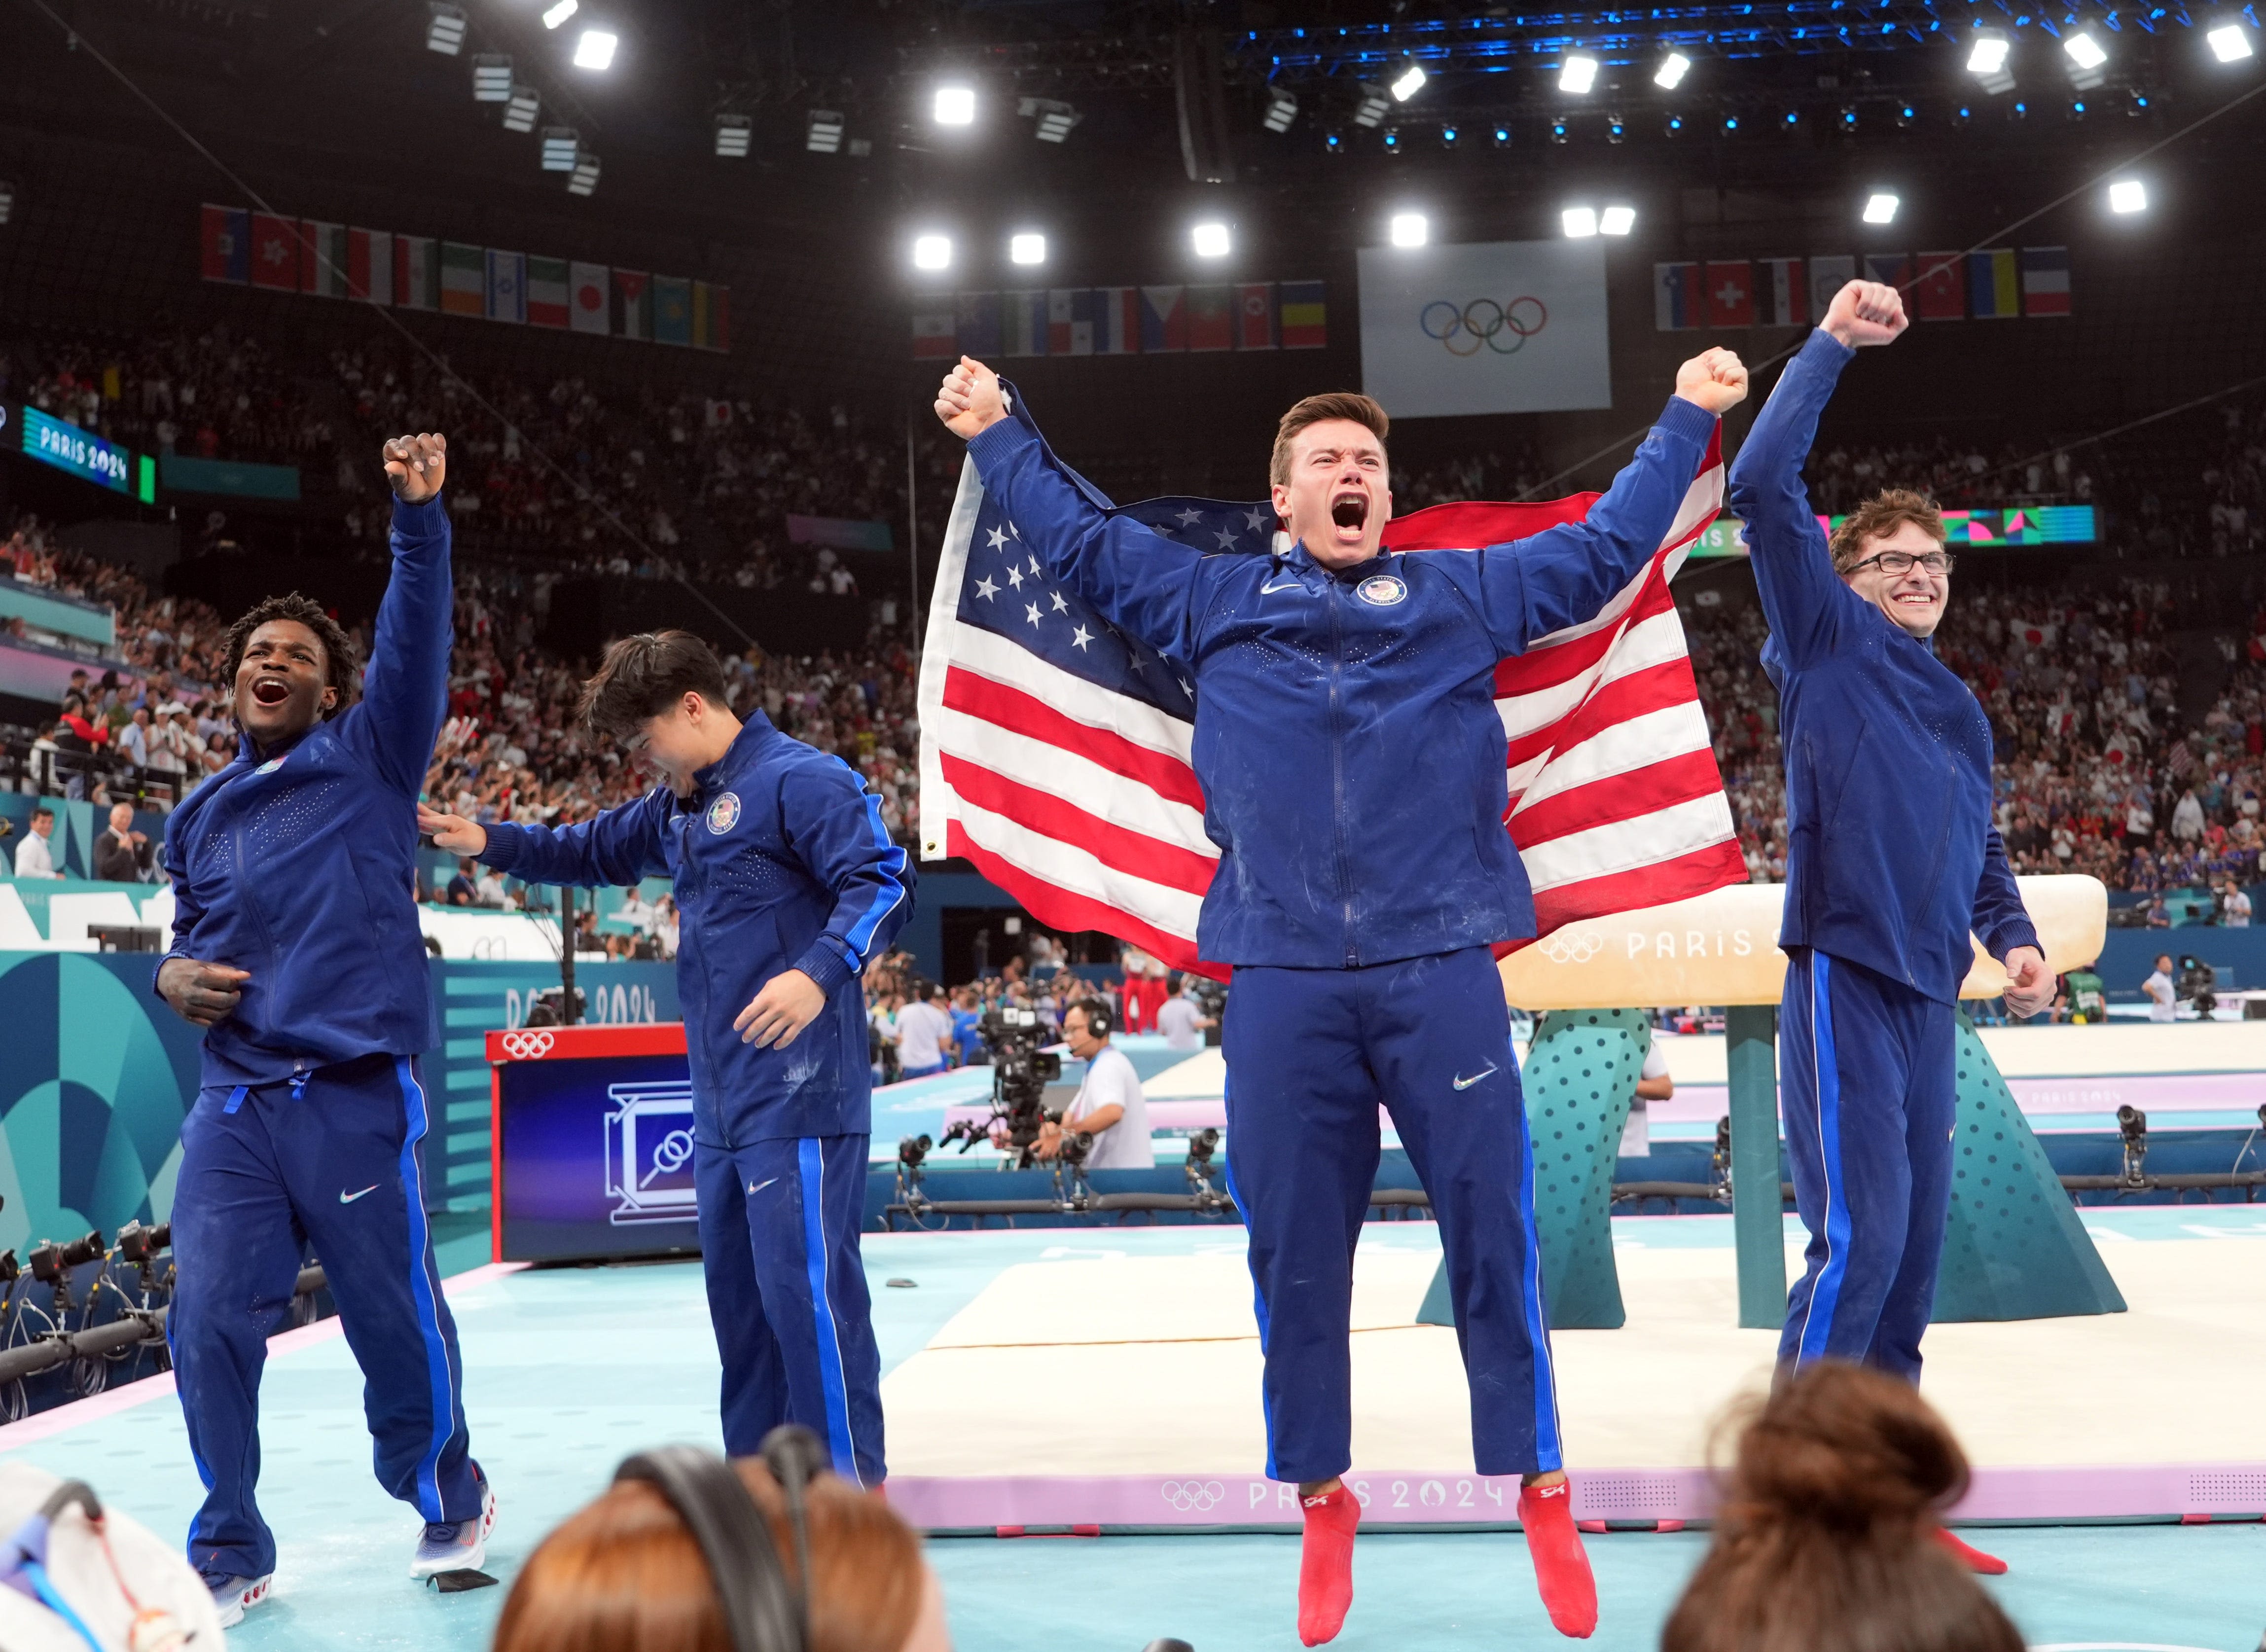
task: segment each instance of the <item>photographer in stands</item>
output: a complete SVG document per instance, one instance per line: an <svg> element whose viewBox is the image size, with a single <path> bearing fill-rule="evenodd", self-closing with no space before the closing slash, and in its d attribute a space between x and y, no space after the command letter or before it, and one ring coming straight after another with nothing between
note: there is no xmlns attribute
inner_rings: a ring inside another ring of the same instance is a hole
<svg viewBox="0 0 2266 1652"><path fill-rule="evenodd" d="M1043 1128L1035 1152L1042 1160L1058 1157L1066 1134L1086 1133L1094 1139L1084 1164L1086 1170L1154 1168L1144 1096L1129 1059L1109 1042L1114 1025L1107 1005L1094 998L1073 1002L1064 1015L1063 1035L1071 1055L1087 1064L1085 1080L1060 1124L1049 1121Z"/></svg>

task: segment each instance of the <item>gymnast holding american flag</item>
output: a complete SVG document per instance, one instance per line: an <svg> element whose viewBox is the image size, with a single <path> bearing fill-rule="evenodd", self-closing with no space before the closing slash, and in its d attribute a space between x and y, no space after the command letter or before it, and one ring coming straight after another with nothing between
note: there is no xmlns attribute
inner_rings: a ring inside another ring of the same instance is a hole
<svg viewBox="0 0 2266 1652"><path fill-rule="evenodd" d="M1436 1212L1469 1385L1476 1469L1523 1477L1520 1512L1545 1606L1563 1634L1590 1635L1597 1607L1563 1471L1533 1218L1532 1157L1495 952L1537 935L1536 843L1575 844L1557 877L1561 913L1590 899L1618 910L1729 882L1738 857L1702 725L1696 753L1641 750L1699 718L1665 575L1721 500L1716 420L1746 394L1747 372L1733 353L1714 348L1682 365L1666 411L1604 495L1542 512L1538 531L1473 549L1385 549L1390 508L1384 409L1357 394L1308 397L1280 421L1266 509L1250 512L1254 555L1186 542L1151 513L1117 510L1054 457L1010 386L967 357L943 382L935 407L971 461L951 530L966 571L976 520L1004 577L939 590L932 620L971 633L967 648L932 647L924 666L924 722L951 845L996 874L1048 883L1067 922L1110 928L1178 964L1233 969L1226 1028L1229 1183L1247 1224L1263 1355L1269 1478L1297 1483L1305 1516L1297 1626L1307 1646L1334 1639L1352 1601L1349 1320L1352 1257L1374 1183L1384 1102ZM1079 654L1121 650L1122 692L1047 699L1023 638L1055 625ZM1202 894L1190 956L1174 957L1169 900L1134 925L1104 920L1192 883ZM1514 699L1588 755L1544 786L1554 749L1521 754ZM1093 770L1086 806L1049 789L1044 773ZM1506 699L1505 676L1548 650L1545 676ZM1544 828L1530 841L1512 808L1513 775ZM1072 598L1107 625L1067 627ZM1188 837L1185 817L1199 811L1205 843Z"/></svg>

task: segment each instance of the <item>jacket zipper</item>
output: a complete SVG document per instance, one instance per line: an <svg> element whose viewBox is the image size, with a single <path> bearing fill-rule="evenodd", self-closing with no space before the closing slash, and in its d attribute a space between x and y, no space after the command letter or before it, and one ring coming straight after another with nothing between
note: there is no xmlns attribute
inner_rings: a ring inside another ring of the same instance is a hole
<svg viewBox="0 0 2266 1652"><path fill-rule="evenodd" d="M1338 882L1343 904L1345 960L1347 967L1357 967L1360 961L1355 930L1355 911L1344 823L1346 810L1340 688L1343 658L1340 581L1329 577L1325 587L1329 607L1333 640L1328 696L1331 761L1334 802L1333 821Z"/></svg>

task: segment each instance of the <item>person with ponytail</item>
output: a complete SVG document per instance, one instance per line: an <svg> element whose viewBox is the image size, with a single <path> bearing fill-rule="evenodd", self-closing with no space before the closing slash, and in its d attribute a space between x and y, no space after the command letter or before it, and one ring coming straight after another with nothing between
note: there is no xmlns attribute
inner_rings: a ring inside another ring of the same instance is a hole
<svg viewBox="0 0 2266 1652"><path fill-rule="evenodd" d="M1967 1489L1969 1466L1949 1429L1909 1384L1871 1369L1828 1360L1802 1369L1751 1412L1740 1434L1709 1550L1665 1625L1661 1652L2023 1652L2023 1641L2010 1620L1940 1539L1941 1513Z"/></svg>

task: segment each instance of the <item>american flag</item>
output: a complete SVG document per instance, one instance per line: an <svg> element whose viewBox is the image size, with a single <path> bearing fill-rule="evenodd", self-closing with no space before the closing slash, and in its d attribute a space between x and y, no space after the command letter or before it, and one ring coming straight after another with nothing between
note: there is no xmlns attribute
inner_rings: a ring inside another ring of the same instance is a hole
<svg viewBox="0 0 2266 1652"><path fill-rule="evenodd" d="M1118 632L1073 591L1054 581L1003 510L989 500L972 462L965 464L945 538L921 669L921 831L924 858L963 857L1044 924L1066 931L1098 931L1140 947L1173 968L1225 975L1195 952L1198 912L1220 854L1203 830L1203 794L1189 760L1196 706L1195 670ZM1649 564L1590 621L1546 636L1496 667L1495 698L1506 730L1509 830L1532 885L1539 935L1581 919L1688 898L1747 878L1669 582L1723 501L1720 438L1712 440L1669 534ZM1383 541L1397 551L1467 548L1513 540L1586 515L1596 493L1543 503L1439 505L1388 523ZM1268 552L1278 537L1271 504L1168 498L1116 508L1081 479L1073 479L1098 504L1205 552Z"/></svg>

